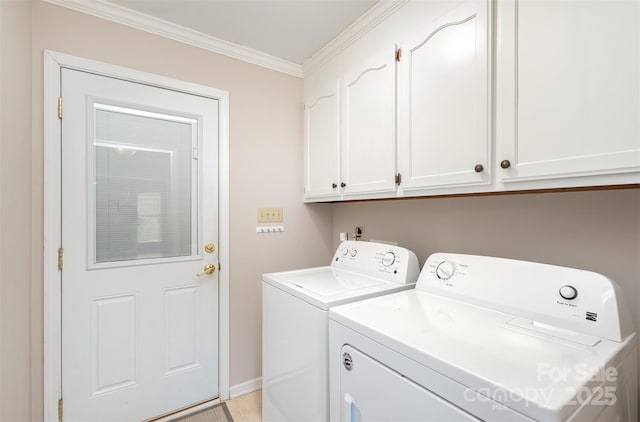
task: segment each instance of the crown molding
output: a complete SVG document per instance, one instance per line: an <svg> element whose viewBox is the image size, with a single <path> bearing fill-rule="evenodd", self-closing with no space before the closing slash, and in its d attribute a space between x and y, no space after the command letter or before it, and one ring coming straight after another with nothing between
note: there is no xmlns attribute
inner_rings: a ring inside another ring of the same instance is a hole
<svg viewBox="0 0 640 422"><path fill-rule="evenodd" d="M102 0L42 0L49 3L134 28L166 38L260 66L297 77L303 78L302 66L274 56L193 30L181 26L173 23Z"/></svg>
<svg viewBox="0 0 640 422"><path fill-rule="evenodd" d="M407 4L410 0L381 0L331 41L314 54L302 64L302 72L306 76L312 73L377 26L398 10Z"/></svg>

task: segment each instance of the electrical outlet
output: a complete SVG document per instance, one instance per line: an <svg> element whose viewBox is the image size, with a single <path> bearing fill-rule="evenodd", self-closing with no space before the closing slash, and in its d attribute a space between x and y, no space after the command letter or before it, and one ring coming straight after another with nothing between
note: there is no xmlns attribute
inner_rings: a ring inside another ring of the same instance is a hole
<svg viewBox="0 0 640 422"><path fill-rule="evenodd" d="M257 208L257 222L283 222L283 208L270 207L268 208Z"/></svg>

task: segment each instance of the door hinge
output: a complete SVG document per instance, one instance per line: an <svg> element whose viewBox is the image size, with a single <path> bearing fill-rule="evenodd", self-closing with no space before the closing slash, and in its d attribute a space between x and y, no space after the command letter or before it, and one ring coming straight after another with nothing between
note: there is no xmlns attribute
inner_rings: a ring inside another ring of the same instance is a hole
<svg viewBox="0 0 640 422"><path fill-rule="evenodd" d="M62 270L63 268L63 248L58 248L58 270Z"/></svg>
<svg viewBox="0 0 640 422"><path fill-rule="evenodd" d="M219 273L221 269L221 265L219 262L218 264L218 271Z"/></svg>
<svg viewBox="0 0 640 422"><path fill-rule="evenodd" d="M399 186L400 185L402 181L402 177L400 173L397 173L395 176L395 184Z"/></svg>
<svg viewBox="0 0 640 422"><path fill-rule="evenodd" d="M398 63L401 59L402 54L402 50L401 48L397 48L395 52L395 59Z"/></svg>
<svg viewBox="0 0 640 422"><path fill-rule="evenodd" d="M58 420L61 421L63 420L63 400L61 397L58 401Z"/></svg>
<svg viewBox="0 0 640 422"><path fill-rule="evenodd" d="M63 115L63 101L62 97L59 97L58 100L58 118L61 119L62 119Z"/></svg>

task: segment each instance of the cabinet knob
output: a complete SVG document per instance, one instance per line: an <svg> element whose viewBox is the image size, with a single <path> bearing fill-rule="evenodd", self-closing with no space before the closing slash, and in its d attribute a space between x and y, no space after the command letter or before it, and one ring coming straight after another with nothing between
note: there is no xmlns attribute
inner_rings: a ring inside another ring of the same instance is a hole
<svg viewBox="0 0 640 422"><path fill-rule="evenodd" d="M475 172L479 173L483 172L484 168L482 164L476 164L474 168Z"/></svg>
<svg viewBox="0 0 640 422"><path fill-rule="evenodd" d="M340 185L342 188L346 187L346 185L343 181Z"/></svg>
<svg viewBox="0 0 640 422"><path fill-rule="evenodd" d="M336 183L332 183L332 185L331 185L333 189L337 188L337 184Z"/></svg>
<svg viewBox="0 0 640 422"><path fill-rule="evenodd" d="M504 169L506 169L510 167L511 165L510 161L508 160L502 160L500 164L500 167Z"/></svg>

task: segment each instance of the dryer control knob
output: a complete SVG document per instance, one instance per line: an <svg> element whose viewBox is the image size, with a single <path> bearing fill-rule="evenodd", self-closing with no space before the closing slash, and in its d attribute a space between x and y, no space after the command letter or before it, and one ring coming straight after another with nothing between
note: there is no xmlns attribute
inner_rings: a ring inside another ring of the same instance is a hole
<svg viewBox="0 0 640 422"><path fill-rule="evenodd" d="M440 279L445 280L449 280L455 273L455 267L453 263L449 261L444 261L437 265L436 272L436 276Z"/></svg>
<svg viewBox="0 0 640 422"><path fill-rule="evenodd" d="M574 287L570 285L564 285L559 289L559 293L561 297L567 300L572 300L576 298L578 294L577 289Z"/></svg>
<svg viewBox="0 0 640 422"><path fill-rule="evenodd" d="M358 252L357 248L352 248L350 252L350 255L353 257L357 257L355 256L359 253Z"/></svg>
<svg viewBox="0 0 640 422"><path fill-rule="evenodd" d="M346 247L345 246L342 250L342 255L346 256L349 253L349 249Z"/></svg>
<svg viewBox="0 0 640 422"><path fill-rule="evenodd" d="M390 252L385 253L382 259L382 264L387 267L392 265L395 262L396 258L395 254L393 252L389 251Z"/></svg>

